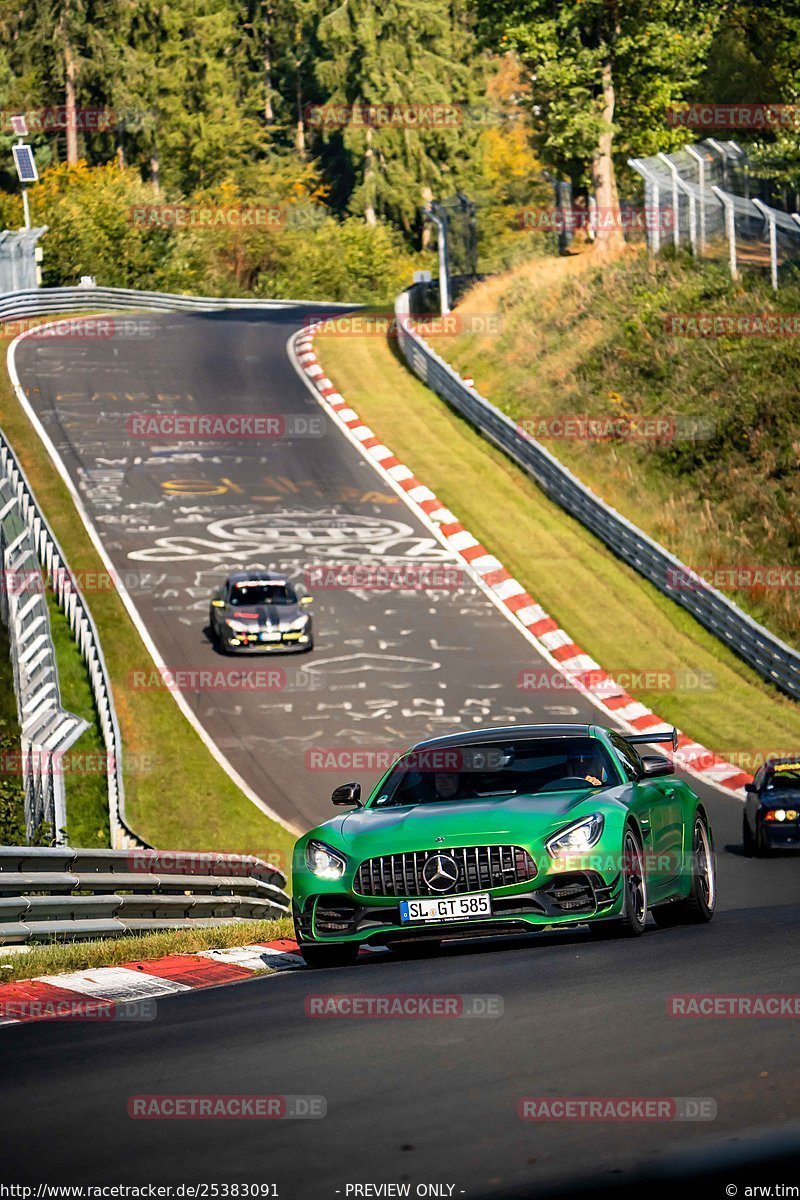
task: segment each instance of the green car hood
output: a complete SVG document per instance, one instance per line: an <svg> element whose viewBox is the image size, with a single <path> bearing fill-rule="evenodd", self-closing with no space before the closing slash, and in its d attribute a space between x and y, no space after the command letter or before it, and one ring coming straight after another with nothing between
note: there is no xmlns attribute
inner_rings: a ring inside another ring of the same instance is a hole
<svg viewBox="0 0 800 1200"><path fill-rule="evenodd" d="M389 853L475 844L526 844L550 835L570 822L595 811L622 810L620 795L628 790L623 784L599 791L591 788L547 794L500 797L454 802L450 801L382 809L373 808L359 809L329 823L338 828L343 849L363 858Z"/></svg>

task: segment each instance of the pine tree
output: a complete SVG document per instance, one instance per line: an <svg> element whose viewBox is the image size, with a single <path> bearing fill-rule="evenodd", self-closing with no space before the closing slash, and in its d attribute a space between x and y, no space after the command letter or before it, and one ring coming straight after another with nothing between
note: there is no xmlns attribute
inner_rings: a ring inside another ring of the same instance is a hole
<svg viewBox="0 0 800 1200"><path fill-rule="evenodd" d="M454 191L470 177L478 130L471 127L468 107L475 99L474 42L468 15L462 3L434 0L423 6L412 0L387 0L381 7L368 0L341 0L329 7L317 30L320 54L315 72L327 106L341 106L345 114L393 105L394 117L445 120L448 105L452 111L449 126L412 128L384 123L349 123L339 130L328 129L317 136L328 146L322 160L328 170L348 180L347 207L374 225L382 215L410 232L418 218L424 187L439 195Z"/></svg>
<svg viewBox="0 0 800 1200"><path fill-rule="evenodd" d="M116 26L106 28L105 59L117 65L108 83L113 107L125 114L129 152L135 159L151 158L160 183L186 191L237 170L240 165L266 151L267 139L263 115L263 90L247 67L247 37L240 9L230 0L182 0L177 6L158 0L130 0L118 5Z"/></svg>
<svg viewBox="0 0 800 1200"><path fill-rule="evenodd" d="M313 66L317 55L316 30L321 16L324 0L243 0L245 15L244 27L251 33L249 48L249 69L261 78L261 108L274 139L278 144L294 148L302 160L307 157L306 107L320 98Z"/></svg>

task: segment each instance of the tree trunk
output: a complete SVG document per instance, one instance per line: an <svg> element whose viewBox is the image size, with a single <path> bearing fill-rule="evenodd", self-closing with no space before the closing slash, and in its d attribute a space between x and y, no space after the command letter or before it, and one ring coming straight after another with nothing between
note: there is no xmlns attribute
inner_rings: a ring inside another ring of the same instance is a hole
<svg viewBox="0 0 800 1200"><path fill-rule="evenodd" d="M160 193L159 159L156 151L151 157L150 161L151 175L151 180L153 191L157 197Z"/></svg>
<svg viewBox="0 0 800 1200"><path fill-rule="evenodd" d="M306 144L304 118L303 112L300 70L300 64L298 61L297 65L296 84L295 88L296 94L296 129L295 142L296 150L301 159L306 159Z"/></svg>
<svg viewBox="0 0 800 1200"><path fill-rule="evenodd" d="M615 94L611 62L607 62L603 67L602 82L603 95L602 128L592 165L592 178L598 213L598 225L596 243L598 252L607 252L625 245L619 217L619 200L612 154L613 142L613 121L615 105Z"/></svg>
<svg viewBox="0 0 800 1200"><path fill-rule="evenodd" d="M77 117L76 92L76 70L72 48L67 35L64 30L65 92L65 110L67 162L70 166L78 163Z"/></svg>
<svg viewBox="0 0 800 1200"><path fill-rule="evenodd" d="M264 116L267 123L272 123L274 116L272 101L272 89L271 76L272 70L270 36L271 22L273 12L270 3L264 3L265 25L263 59L265 96L264 101Z"/></svg>
<svg viewBox="0 0 800 1200"><path fill-rule="evenodd" d="M371 195L371 185L374 174L374 152L372 148L372 128L368 125L366 129L364 163L364 184L366 197L364 215L367 225L372 226L377 225L377 218Z"/></svg>

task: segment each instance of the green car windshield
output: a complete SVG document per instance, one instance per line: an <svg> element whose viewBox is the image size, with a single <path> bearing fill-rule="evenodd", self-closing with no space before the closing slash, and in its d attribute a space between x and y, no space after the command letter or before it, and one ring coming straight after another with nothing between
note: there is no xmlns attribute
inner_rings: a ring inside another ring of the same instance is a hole
<svg viewBox="0 0 800 1200"><path fill-rule="evenodd" d="M510 742L422 748L410 751L395 765L370 807L385 807L454 802L518 795L536 795L581 788L600 788L621 782L608 753L599 740L588 737L530 739Z"/></svg>

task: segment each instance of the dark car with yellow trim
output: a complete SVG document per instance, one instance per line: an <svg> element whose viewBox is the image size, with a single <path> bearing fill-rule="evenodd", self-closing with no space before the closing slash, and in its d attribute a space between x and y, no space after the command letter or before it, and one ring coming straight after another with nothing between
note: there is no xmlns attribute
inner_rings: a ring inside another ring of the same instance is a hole
<svg viewBox="0 0 800 1200"><path fill-rule="evenodd" d="M800 761L796 758L768 760L757 772L753 781L745 785L746 799L743 817L743 846L746 855L760 855L773 850L800 849Z"/></svg>
<svg viewBox="0 0 800 1200"><path fill-rule="evenodd" d="M286 575L277 572L249 570L231 573L214 592L210 600L209 621L212 638L221 653L292 653L310 651L313 647L313 621L307 606L313 601L301 585L293 585Z"/></svg>

